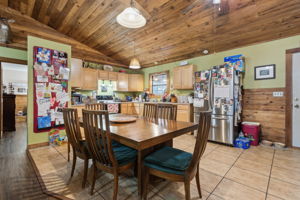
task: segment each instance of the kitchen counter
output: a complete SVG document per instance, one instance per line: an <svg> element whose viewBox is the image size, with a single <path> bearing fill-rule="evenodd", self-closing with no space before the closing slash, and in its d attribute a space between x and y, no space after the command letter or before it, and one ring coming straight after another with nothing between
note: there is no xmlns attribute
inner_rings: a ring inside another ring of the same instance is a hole
<svg viewBox="0 0 300 200"><path fill-rule="evenodd" d="M147 103L152 104L167 104L182 105L189 105L193 103L178 103L164 102L145 102L133 101L131 102L119 102L122 103L132 103L143 104Z"/></svg>

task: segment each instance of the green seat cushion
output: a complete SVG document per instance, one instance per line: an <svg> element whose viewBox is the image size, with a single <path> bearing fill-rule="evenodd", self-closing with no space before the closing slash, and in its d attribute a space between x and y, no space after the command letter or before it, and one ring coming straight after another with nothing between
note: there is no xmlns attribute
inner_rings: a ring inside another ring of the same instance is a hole
<svg viewBox="0 0 300 200"><path fill-rule="evenodd" d="M160 149L149 155L144 159L145 165L154 168L155 165L157 170L164 168L164 170L168 170L183 171L187 169L189 165L192 158L192 154L175 148L169 147L164 147Z"/></svg>
<svg viewBox="0 0 300 200"><path fill-rule="evenodd" d="M151 168L164 172L172 174L183 175L184 173L184 171L180 170L176 170L169 168L165 167L155 164L144 162L144 165L150 168Z"/></svg>
<svg viewBox="0 0 300 200"><path fill-rule="evenodd" d="M129 147L121 144L119 143L120 145L113 147L113 151L116 159L117 160L119 165L123 165L127 164L136 160L137 152L136 150Z"/></svg>

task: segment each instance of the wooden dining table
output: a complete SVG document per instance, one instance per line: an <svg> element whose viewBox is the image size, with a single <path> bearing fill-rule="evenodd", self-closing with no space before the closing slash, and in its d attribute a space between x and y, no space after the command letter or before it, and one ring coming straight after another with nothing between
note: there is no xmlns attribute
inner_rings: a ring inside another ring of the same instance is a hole
<svg viewBox="0 0 300 200"><path fill-rule="evenodd" d="M159 145L172 145L173 138L177 137L186 133L196 130L198 125L194 123L190 122L185 122L173 120L159 119L151 119L143 117L137 117L136 121L128 123L110 123L111 139L137 150L137 168L138 190L138 195L139 199L142 199L142 192L143 162L143 158ZM81 117L80 121L80 125L83 126L83 122Z"/></svg>

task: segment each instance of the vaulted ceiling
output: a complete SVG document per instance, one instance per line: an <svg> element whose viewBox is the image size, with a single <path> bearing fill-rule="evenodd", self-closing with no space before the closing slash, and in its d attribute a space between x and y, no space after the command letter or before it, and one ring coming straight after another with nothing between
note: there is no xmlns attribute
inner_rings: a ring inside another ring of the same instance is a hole
<svg viewBox="0 0 300 200"><path fill-rule="evenodd" d="M135 40L136 54L143 67L146 67L203 55L203 50L207 49L210 53L222 51L261 42L300 34L300 0L222 0L222 8L220 13L218 6L214 6L211 0L136 0L136 6L148 20L145 27L138 29L128 29L121 26L116 22L116 16L125 8L129 6L130 0L0 0L1 4L16 10L56 30L61 33L86 45L91 48L104 54L119 63L127 65L133 56L133 44Z"/></svg>

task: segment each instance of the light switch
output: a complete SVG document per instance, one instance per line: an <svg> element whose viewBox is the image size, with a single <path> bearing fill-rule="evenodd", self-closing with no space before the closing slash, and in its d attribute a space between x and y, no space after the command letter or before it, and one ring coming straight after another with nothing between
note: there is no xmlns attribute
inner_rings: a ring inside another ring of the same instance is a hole
<svg viewBox="0 0 300 200"><path fill-rule="evenodd" d="M277 92L273 92L273 97L283 97L284 93L283 91L279 91Z"/></svg>

